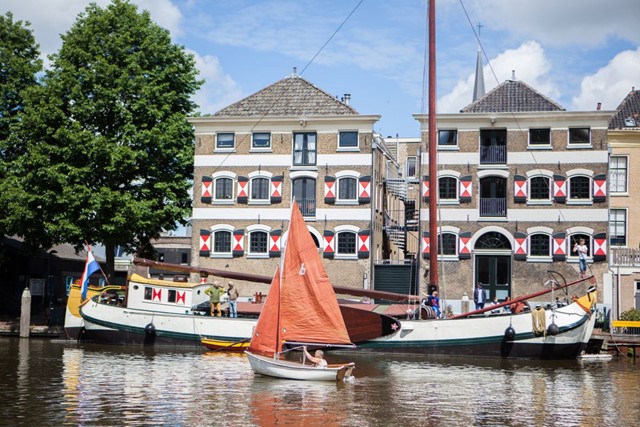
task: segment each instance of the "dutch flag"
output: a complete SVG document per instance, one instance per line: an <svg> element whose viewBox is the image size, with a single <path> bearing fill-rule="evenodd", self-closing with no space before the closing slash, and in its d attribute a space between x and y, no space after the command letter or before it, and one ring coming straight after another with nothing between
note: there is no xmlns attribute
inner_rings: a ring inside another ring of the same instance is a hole
<svg viewBox="0 0 640 427"><path fill-rule="evenodd" d="M87 289L88 291L89 278L92 274L100 269L99 263L95 259L90 249L89 248L88 252L84 270L81 277L81 290L82 300L86 300Z"/></svg>

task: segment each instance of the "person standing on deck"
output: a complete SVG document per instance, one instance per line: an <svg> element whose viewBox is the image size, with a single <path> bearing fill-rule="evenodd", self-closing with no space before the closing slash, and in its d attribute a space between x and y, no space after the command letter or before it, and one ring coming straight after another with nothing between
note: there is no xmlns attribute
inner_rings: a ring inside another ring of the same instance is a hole
<svg viewBox="0 0 640 427"><path fill-rule="evenodd" d="M484 308L484 305L486 300L486 296L485 292L482 288L482 283L478 283L477 286L476 290L474 292L474 297L475 309L478 310Z"/></svg>
<svg viewBox="0 0 640 427"><path fill-rule="evenodd" d="M228 284L228 291L227 289L229 308L229 317L233 318L237 317L237 300L239 296L238 291L234 287L233 282L229 281Z"/></svg>
<svg viewBox="0 0 640 427"><path fill-rule="evenodd" d="M211 308L210 309L210 315L214 317L214 312L218 311L216 316L221 317L222 313L221 312L221 304L220 306L221 297L224 293L224 289L218 281L214 281L213 286L206 289L205 294L209 295Z"/></svg>

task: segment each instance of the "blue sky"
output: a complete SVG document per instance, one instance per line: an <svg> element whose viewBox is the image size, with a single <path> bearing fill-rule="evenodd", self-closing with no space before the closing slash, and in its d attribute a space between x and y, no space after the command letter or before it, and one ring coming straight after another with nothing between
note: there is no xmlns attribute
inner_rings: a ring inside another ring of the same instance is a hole
<svg viewBox="0 0 640 427"><path fill-rule="evenodd" d="M320 88L333 95L351 94L351 104L362 114L382 115L374 129L383 135L419 136L419 126L411 114L424 112L423 85L426 21L426 0L131 0L142 9L149 10L154 21L170 31L174 42L182 45L195 55L200 72L206 83L195 97L202 113L212 113L279 80L292 72L294 65L302 76ZM633 86L640 89L640 0L437 0L438 112L456 112L471 102L477 47L473 25L482 24L480 36L485 53L485 84L487 91L510 77L513 69L518 78L559 103L568 110L594 110L599 101L605 110L614 110ZM1 0L0 13L12 12L15 20L28 20L44 55L56 52L61 45L60 34L66 33L80 12L91 2L83 0ZM108 0L94 0L99 5L108 5Z"/></svg>

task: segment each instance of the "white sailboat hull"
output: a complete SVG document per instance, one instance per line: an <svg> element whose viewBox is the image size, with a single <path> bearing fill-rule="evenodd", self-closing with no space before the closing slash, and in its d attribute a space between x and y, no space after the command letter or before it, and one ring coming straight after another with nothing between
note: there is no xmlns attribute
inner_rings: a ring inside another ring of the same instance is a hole
<svg viewBox="0 0 640 427"><path fill-rule="evenodd" d="M277 378L297 380L320 381L339 381L351 375L349 368L353 369L353 364L343 365L330 365L327 367L316 367L299 363L277 359L259 355L246 351L252 370L258 374Z"/></svg>
<svg viewBox="0 0 640 427"><path fill-rule="evenodd" d="M423 320L403 320L401 328L394 334L360 343L358 348L363 349L453 355L510 358L551 359L564 359L577 357L590 339L595 323L594 306L588 314L577 302L570 305L545 312L547 329L552 322L558 326L559 331L556 335L534 334L532 313L479 315L467 318ZM506 332L510 326L515 332L515 336L511 337Z"/></svg>

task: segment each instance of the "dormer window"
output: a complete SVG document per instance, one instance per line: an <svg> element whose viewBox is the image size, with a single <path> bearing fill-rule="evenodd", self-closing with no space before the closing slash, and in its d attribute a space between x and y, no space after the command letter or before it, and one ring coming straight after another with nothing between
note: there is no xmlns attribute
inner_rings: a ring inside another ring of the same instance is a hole
<svg viewBox="0 0 640 427"><path fill-rule="evenodd" d="M624 119L625 128L626 127L637 127L637 123L635 118L633 117L628 117Z"/></svg>

